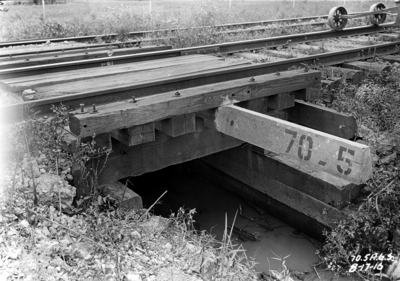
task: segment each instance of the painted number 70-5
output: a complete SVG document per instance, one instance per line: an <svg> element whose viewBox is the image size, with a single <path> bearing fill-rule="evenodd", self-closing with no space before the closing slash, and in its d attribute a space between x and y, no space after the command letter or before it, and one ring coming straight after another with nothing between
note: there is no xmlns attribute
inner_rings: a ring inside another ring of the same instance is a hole
<svg viewBox="0 0 400 281"><path fill-rule="evenodd" d="M309 161L312 157L313 149L314 142L311 136L309 136L302 134L304 135L300 135L298 142L297 152L297 156L301 159L305 161ZM341 145L339 148L337 161L340 162L336 166L338 172L345 175L349 175L352 171L351 166L352 168L352 163L350 159L345 156L345 152L352 156L355 156L355 151L347 148ZM289 129L285 129L285 134L291 135L291 138L285 152L288 153L291 151L294 145L297 140L298 132ZM345 170L341 167L341 162L347 163L347 169ZM317 163L322 166L325 166L327 163L321 160Z"/></svg>

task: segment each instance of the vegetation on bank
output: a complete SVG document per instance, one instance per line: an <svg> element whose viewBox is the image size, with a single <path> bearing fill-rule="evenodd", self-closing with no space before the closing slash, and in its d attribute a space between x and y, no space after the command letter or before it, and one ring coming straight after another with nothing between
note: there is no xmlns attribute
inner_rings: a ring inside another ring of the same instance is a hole
<svg viewBox="0 0 400 281"><path fill-rule="evenodd" d="M397 257L400 252L400 136L400 64L394 63L390 72L377 73L371 72L362 84L358 86L345 83L338 89L334 90L334 100L331 106L335 110L353 115L357 121L358 128L356 141L367 144L371 148L373 160L373 176L365 185L360 195L346 210L348 218L337 223L337 227L332 232L326 233L326 241L319 253L328 269L340 272L352 272L361 276L366 280L379 279L375 274L379 274L379 270L364 270L368 267L363 259L376 253L385 257L392 256ZM380 261L369 261L371 268ZM387 267L390 263L384 260L382 265ZM361 261L355 261L359 254Z"/></svg>
<svg viewBox="0 0 400 281"><path fill-rule="evenodd" d="M72 200L76 189L70 185L73 178L71 171L72 163L78 163L83 170L88 161L108 152L106 148L97 147L95 138L88 142L79 144L73 152L64 150L63 128L68 122L65 108L54 108L55 117L49 118L37 118L33 116L28 120L9 127L2 127L3 143L11 144L7 151L8 157L1 160L0 198L0 280L126 280L131 281L144 280L257 280L253 258L247 257L242 247L234 246L230 238L232 234L226 228L222 241L218 241L205 231L197 232L193 226L195 210L179 210L169 218L163 218L152 215L152 208L157 201L147 209L133 210L121 209L115 199L100 192L93 181L92 194L84 198Z"/></svg>
<svg viewBox="0 0 400 281"><path fill-rule="evenodd" d="M116 2L112 3L103 2L97 3L73 3L58 5L46 5L46 12L45 17L41 6L34 5L26 6L10 6L8 12L0 14L0 41L20 40L34 38L67 37L88 35L117 33L122 34L133 31L185 28L240 22L244 22L312 16L326 15L332 7L342 5L343 1L334 2L330 1L295 1L295 8L292 1L233 1L230 10L228 1L212 1L176 2L152 1L151 10L148 2L132 1L121 3ZM351 12L368 11L370 6L376 1L352 1L346 2L346 8ZM353 24L354 20L348 23Z"/></svg>

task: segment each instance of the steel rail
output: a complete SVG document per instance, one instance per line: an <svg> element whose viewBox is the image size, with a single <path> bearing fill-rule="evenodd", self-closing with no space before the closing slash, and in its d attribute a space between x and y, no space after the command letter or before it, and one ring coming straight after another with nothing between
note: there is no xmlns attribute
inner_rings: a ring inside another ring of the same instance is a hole
<svg viewBox="0 0 400 281"><path fill-rule="evenodd" d="M53 72L57 72L103 66L109 64L115 65L147 60L157 59L194 54L207 54L216 53L229 54L237 52L268 48L297 43L303 43L333 38L375 33L383 31L391 27L393 23L388 23L377 26L368 26L349 28L339 31L332 30L282 36L234 42L223 43L211 45L176 49L118 56L113 57L99 58L77 61L66 62L43 65L0 70L0 78L8 78L20 76L26 76Z"/></svg>
<svg viewBox="0 0 400 281"><path fill-rule="evenodd" d="M157 33L167 33L186 30L191 29L199 29L204 28L211 27L219 29L225 29L242 27L247 27L272 24L279 23L301 21L305 21L317 19L322 18L328 18L328 15L321 15L323 16L301 17L297 18L281 19L261 21L249 22L236 23L224 24L212 26L204 26L192 28L185 28L167 29L144 31L139 31L129 32L129 36L134 38L136 37L140 38L144 37L148 34ZM0 48L6 47L17 46L32 44L43 44L49 41L52 43L68 41L85 42L94 40L97 38L103 38L108 39L115 38L119 35L116 33L112 33L110 34L94 35L74 37L54 38L28 39L27 40L11 41L0 43Z"/></svg>
<svg viewBox="0 0 400 281"><path fill-rule="evenodd" d="M313 66L318 65L319 67L342 64L342 63L372 58L378 55L386 55L400 52L400 42L394 42L356 48L348 50L318 54L300 58L296 58L280 61L233 67L227 70L212 70L198 74L189 74L178 77L149 82L103 90L67 95L63 96L32 101L0 107L1 116L0 121L5 122L15 122L21 120L21 116L20 112L25 108L31 108L35 111L40 111L41 114L51 114L50 107L53 104L63 103L73 110L78 108L82 103L87 105L96 104L102 104L124 100L129 100L134 96L138 98L150 95L156 94L209 84L236 79L255 76L287 70L293 67Z"/></svg>
<svg viewBox="0 0 400 281"><path fill-rule="evenodd" d="M0 58L6 58L10 56L14 58L29 55L36 55L50 53L63 53L73 51L80 51L78 50L86 51L90 51L95 50L101 48L120 47L124 48L124 46L138 46L145 42L149 42L155 39L150 38L144 38L139 40L133 41L105 43L99 44L94 44L79 46L64 47L49 49L33 51L29 51L16 53L0 53ZM252 29L229 30L217 32L216 34L232 34L245 32L250 33L260 32L272 29L273 28L293 28L305 26L310 27L321 27L327 24L324 22L320 22L316 23L306 23L272 27L264 27ZM156 39L174 39L178 37L169 37L165 38L161 37ZM34 60L34 57L30 58Z"/></svg>

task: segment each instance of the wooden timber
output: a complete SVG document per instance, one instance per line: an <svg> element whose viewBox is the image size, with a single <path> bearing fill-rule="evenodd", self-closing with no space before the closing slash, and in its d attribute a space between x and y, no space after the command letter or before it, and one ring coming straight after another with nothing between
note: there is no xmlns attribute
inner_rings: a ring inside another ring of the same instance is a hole
<svg viewBox="0 0 400 281"><path fill-rule="evenodd" d="M323 171L329 174L357 184L363 183L370 178L372 171L372 165L370 151L368 146L337 137L332 135L259 113L232 105L224 105L217 108L215 121L217 130L223 133L265 149L286 159L294 165L307 171L311 174Z"/></svg>
<svg viewBox="0 0 400 281"><path fill-rule="evenodd" d="M136 47L117 49L115 48L111 50L104 47L102 50L97 50L81 49L80 52L75 51L65 52L59 52L55 54L44 53L36 55L32 55L14 56L10 58L5 58L0 60L0 69L4 69L25 67L37 65L52 64L56 63L90 59L116 56L158 51L172 49L172 46L146 46L142 47Z"/></svg>
<svg viewBox="0 0 400 281"><path fill-rule="evenodd" d="M195 159L241 145L243 142L220 133L214 130L209 129L204 126L202 121L198 118L196 126L196 132L176 137L172 137L160 131L156 131L156 137L155 141L129 147L119 142L113 142L113 152L109 155L104 168L98 178L99 185L101 184L131 176L137 176L146 173L162 169L166 167ZM99 160L99 166L102 167L105 159L104 157Z"/></svg>
<svg viewBox="0 0 400 281"><path fill-rule="evenodd" d="M383 60L386 61L390 62L391 63L400 63L400 55L390 55L382 57Z"/></svg>
<svg viewBox="0 0 400 281"><path fill-rule="evenodd" d="M330 77L332 78L327 78L322 80L322 88L324 88L330 90L338 88L343 82L344 79L343 78L335 77Z"/></svg>
<svg viewBox="0 0 400 281"><path fill-rule="evenodd" d="M163 132L172 137L175 137L190 133L192 133L196 131L196 123L195 114L193 113L188 113L190 114L186 114L175 116L171 118L159 121L155 123L156 125L156 129Z"/></svg>
<svg viewBox="0 0 400 281"><path fill-rule="evenodd" d="M20 91L24 89L44 86L53 85L58 83L78 81L93 78L100 78L109 75L117 75L123 73L146 71L161 68L165 70L169 67L178 67L188 63L195 63L201 60L203 61L218 60L220 59L210 56L203 56L193 55L195 56L169 58L158 61L154 61L138 62L134 64L113 65L108 67L99 67L90 69L74 70L65 71L61 73L57 73L38 74L30 76L24 76L12 78L7 78L1 79L1 84L8 87L12 91Z"/></svg>
<svg viewBox="0 0 400 281"><path fill-rule="evenodd" d="M398 34L392 33L380 33L377 35L378 39L378 40L385 41L397 41L399 38Z"/></svg>
<svg viewBox="0 0 400 281"><path fill-rule="evenodd" d="M267 107L276 110L280 110L292 107L294 106L294 102L295 98L294 96L295 95L288 92L286 93L279 93L279 94L268 97L267 98Z"/></svg>
<svg viewBox="0 0 400 281"><path fill-rule="evenodd" d="M207 156L201 159L189 163L192 170L235 193L236 193L244 199L267 211L267 212L280 218L294 227L311 236L321 241L325 240L322 231L332 227L332 220L344 218L342 213L335 208L301 192L297 191L293 188L254 171L242 165L236 170L232 170L228 168L224 169ZM209 156L213 158L217 154Z"/></svg>
<svg viewBox="0 0 400 281"><path fill-rule="evenodd" d="M101 185L97 189L105 194L103 195L108 195L115 200L118 205L118 207L126 210L137 209L143 209L143 202L141 196L136 193L130 189L125 185L117 181L114 181L109 183Z"/></svg>
<svg viewBox="0 0 400 281"><path fill-rule="evenodd" d="M331 109L296 99L295 106L286 110L288 117L288 121L324 132L332 135L346 139L354 138L357 127L356 121L354 117L349 115L343 114Z"/></svg>
<svg viewBox="0 0 400 281"><path fill-rule="evenodd" d="M201 111L219 106L228 103L236 103L242 101L269 96L288 91L305 90L305 97L315 97L316 93L320 91L321 81L321 73L318 71L293 70L284 72L279 75L269 74L258 76L253 79L245 78L223 82L192 88L180 90L178 97L175 91L137 99L136 103L125 101L102 105L98 106L98 112L94 114L79 114L79 111L72 112L70 118L70 127L72 132L83 137L92 135L93 133L110 132L116 129L121 129L169 118L173 116Z"/></svg>
<svg viewBox="0 0 400 281"><path fill-rule="evenodd" d="M332 77L331 78L323 79L322 82L322 93L321 98L324 102L331 103L333 102L333 93L331 92L332 90L337 88L340 87L341 84L343 84L344 78Z"/></svg>
<svg viewBox="0 0 400 281"><path fill-rule="evenodd" d="M362 80L365 79L366 74L362 70L345 68L336 67L328 66L329 67L324 67L322 71L323 71L328 78L335 77L345 77L346 80L351 82L352 83L357 85L357 84L361 83Z"/></svg>
<svg viewBox="0 0 400 281"><path fill-rule="evenodd" d="M30 76L6 79L2 79L0 83L5 89L15 92L20 92L27 89L34 89L38 98L46 98L89 91L112 89L118 87L159 80L163 78L169 78L182 75L182 74L195 73L207 70L225 68L234 65L241 65L250 63L248 62L236 62L232 61L226 62L220 58L202 55L194 55L183 58L170 58L153 61L140 62L133 64L113 65L88 69L84 69L51 74L41 74Z"/></svg>
<svg viewBox="0 0 400 281"><path fill-rule="evenodd" d="M368 62L360 61L356 61L354 62L344 63L340 66L351 69L356 69L366 71L386 72L391 70L391 66L387 64L376 62Z"/></svg>
<svg viewBox="0 0 400 281"><path fill-rule="evenodd" d="M354 117L346 114L340 113L334 110L308 102L296 99L293 107L288 108L284 110L272 110L269 108L268 97L264 98L255 99L235 104L238 106L257 112L295 123L301 125L327 133L341 138L350 139L354 137L357 127L356 122ZM215 113L216 109L212 109L196 113L196 115L204 119L205 124L210 128L216 128L215 121Z"/></svg>
<svg viewBox="0 0 400 281"><path fill-rule="evenodd" d="M230 149L204 158L213 163L213 166L224 172L234 173L242 173L238 170L247 170L259 173L264 176L280 182L312 197L326 204L339 208L346 206L354 197L354 195L360 190L360 185L356 185L348 181L330 176L323 172L311 174L306 172L291 164L290 162L278 157L272 158L270 153L262 149L252 145ZM250 180L253 177L249 176Z"/></svg>
<svg viewBox="0 0 400 281"><path fill-rule="evenodd" d="M131 146L140 144L153 141L155 140L155 125L154 123L151 123L147 124L135 126L127 129L118 129L111 132L111 136L115 139L119 141L128 146Z"/></svg>
<svg viewBox="0 0 400 281"><path fill-rule="evenodd" d="M64 96L57 96L48 99L36 101L26 101L23 106L32 106L36 111L40 110L41 114L51 114L50 105L62 102L71 109L78 108L80 104L102 104L125 99L129 99L133 96L145 96L151 94L163 93L167 91L178 90L197 86L246 77L261 75L268 73L275 73L278 71L285 71L289 68L296 66L300 67L305 64L311 65L317 63L323 65L339 64L346 60L349 61L356 60L361 56L364 58L370 58L374 55L385 55L394 53L398 51L395 43L386 43L365 48L359 48L338 52L333 52L315 55L304 58L289 59L285 61L234 66L227 68L210 70L192 74L185 74L168 79L158 79L151 82L135 83L129 85L117 86L115 88L87 90L87 91ZM53 64L51 68L43 67L32 67L0 71L1 79L16 77L35 75L46 72L66 71L65 66L70 63ZM15 122L21 119L21 116L15 113L22 107L20 104L3 106L0 115L1 122ZM126 64L130 61L127 55L114 58L121 63ZM95 59L93 63L100 63L104 59ZM168 51L161 51L155 53L162 53L165 55ZM135 54L134 56L140 56L143 54ZM348 29L341 31L346 33ZM157 57L151 57L152 60Z"/></svg>

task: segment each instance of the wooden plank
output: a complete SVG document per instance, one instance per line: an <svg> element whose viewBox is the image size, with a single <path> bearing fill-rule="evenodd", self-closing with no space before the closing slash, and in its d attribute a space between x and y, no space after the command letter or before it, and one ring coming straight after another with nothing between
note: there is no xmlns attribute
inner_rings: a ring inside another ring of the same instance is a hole
<svg viewBox="0 0 400 281"><path fill-rule="evenodd" d="M94 114L79 114L79 111L71 112L70 119L70 125L71 131L78 135L85 136L92 135L93 133L110 132L116 129L127 128L168 118L177 115L191 113L217 107L225 103L236 103L241 101L273 95L281 92L290 91L307 88L320 89L321 73L317 71L304 72L303 70L293 70L282 72L280 76L269 74L257 76L255 82L246 78L239 79L180 90L180 95L176 96L175 91L141 98L136 103L122 102L118 102L98 106L98 112Z"/></svg>
<svg viewBox="0 0 400 281"><path fill-rule="evenodd" d="M376 35L378 36L377 37L379 41L389 41L394 42L398 40L399 38L398 39L398 34L394 33L380 33Z"/></svg>
<svg viewBox="0 0 400 281"><path fill-rule="evenodd" d="M386 61L390 62L391 63L400 63L400 55L390 55L382 57L383 60ZM397 35L396 35L397 37L399 36Z"/></svg>
<svg viewBox="0 0 400 281"><path fill-rule="evenodd" d="M238 171L238 176L231 173L228 174L213 165L208 159L210 157L205 157L200 160L196 160L189 163L191 170L207 178L225 188L237 194L241 197L266 211L270 214L278 217L303 232L321 241L325 239L322 231L330 229L332 219L341 219L343 216L340 211L301 193L291 193L291 189L287 186L276 181L274 181L260 175L249 184L248 184L253 176L252 174L247 176L243 171ZM301 212L289 206L288 203L299 207L304 210L305 211ZM291 198L284 198L292 195L297 196L291 200ZM283 197L284 203L276 199ZM242 177L248 178L244 181ZM269 192L272 192L271 196L269 196ZM301 208L302 203L304 207Z"/></svg>
<svg viewBox="0 0 400 281"><path fill-rule="evenodd" d="M155 133L154 131L152 132L146 133L142 133L141 136L142 139L141 142L144 143L150 142L155 140Z"/></svg>
<svg viewBox="0 0 400 281"><path fill-rule="evenodd" d="M333 77L331 78L323 79L322 82L322 88L325 88L329 90L335 89L339 87L343 82L343 79L338 77Z"/></svg>
<svg viewBox="0 0 400 281"><path fill-rule="evenodd" d="M177 115L179 116L174 116L174 117L159 121L155 123L155 127L157 130L162 132L172 137L174 137L186 134L185 120L185 116L183 115Z"/></svg>
<svg viewBox="0 0 400 281"><path fill-rule="evenodd" d="M325 102L330 103L332 103L334 98L332 91L333 89L337 89L338 88L343 84L344 78L334 77L330 77L332 78L327 78L322 80L322 95L321 99Z"/></svg>
<svg viewBox="0 0 400 281"><path fill-rule="evenodd" d="M391 66L387 64L376 62L370 62L358 61L354 61L356 62L343 63L341 66L346 68L363 70L364 71L371 71L382 72L386 72L391 70Z"/></svg>
<svg viewBox="0 0 400 281"><path fill-rule="evenodd" d="M196 131L196 115L194 113L184 114L185 118L185 121L186 133L192 133Z"/></svg>
<svg viewBox="0 0 400 281"><path fill-rule="evenodd" d="M154 132L155 128L155 124L153 123L149 123L151 124L146 124L132 127L127 129L118 129L111 132L111 136L115 139L128 146L131 146L140 144L153 141L155 140L155 134Z"/></svg>
<svg viewBox="0 0 400 281"><path fill-rule="evenodd" d="M170 136L175 137L190 133L195 132L195 128L196 124L195 115L194 113L188 113L190 114L186 114L175 116L171 118L159 121L155 123L155 126L157 130L161 131Z"/></svg>
<svg viewBox="0 0 400 281"><path fill-rule="evenodd" d="M117 45L96 44L78 43L80 42L67 41L66 43L50 45L43 44L39 45L31 45L27 47L25 46L18 46L11 48L0 48L0 57L8 56L10 55L14 56L18 56L30 53L35 54L38 52L40 53L53 52L61 52L64 50L65 52L82 51L82 49L94 50L110 48L110 46L117 49ZM127 45L125 41L124 46L129 46L129 42ZM142 48L146 48L148 46L142 46ZM130 44L135 46L136 43Z"/></svg>
<svg viewBox="0 0 400 281"><path fill-rule="evenodd" d="M118 129L111 132L112 139L113 138L128 146L131 146L130 139L126 129Z"/></svg>
<svg viewBox="0 0 400 281"><path fill-rule="evenodd" d="M293 164L313 172L323 171L334 176L345 179L351 182L358 184L362 183L370 178L372 171L370 148L367 146L299 125L232 105L220 106L216 113L216 117L215 121L217 130L223 133L265 149L289 159Z"/></svg>
<svg viewBox="0 0 400 281"><path fill-rule="evenodd" d="M211 163L221 171L225 169L231 173L236 173L235 170L249 170L253 171L280 182L325 203L337 208L341 208L349 204L349 203L360 190L361 185L357 185L345 180L331 176L323 172L310 174L293 165L288 161L284 162L282 158L276 159L276 154L273 159L269 152L252 145L248 145L244 147L233 148L207 157Z"/></svg>
<svg viewBox="0 0 400 281"><path fill-rule="evenodd" d="M286 110L288 117L288 121L324 132L345 139L350 139L354 137L357 129L356 121L354 117L346 114L340 113L334 110L303 101L297 100L296 99L295 106Z"/></svg>
<svg viewBox="0 0 400 281"><path fill-rule="evenodd" d="M116 200L118 207L126 210L139 209L143 209L143 202L141 196L136 193L123 184L117 181L114 181L109 183L98 186L98 190Z"/></svg>
<svg viewBox="0 0 400 281"><path fill-rule="evenodd" d="M86 48L85 49L86 45L81 45L79 49L79 47L66 48L62 49L58 47L59 48L54 48L47 50L39 49L34 51L29 49L27 50L22 48L13 50L15 48L11 48L9 52L2 52L2 49L0 49L0 62L9 61L17 61L28 57L31 58L47 57L54 56L60 54L65 54L63 55L72 54L84 53L87 49L89 52L96 51L101 51L101 50L105 51L111 49L106 46ZM117 49L114 46L113 49Z"/></svg>
<svg viewBox="0 0 400 281"><path fill-rule="evenodd" d="M326 76L330 78L333 77L343 77L345 76L346 81L351 81L352 83L357 85L357 84L361 83L361 81L365 79L366 75L366 73L361 70L355 69L344 68L328 66L323 68L323 71Z"/></svg>
<svg viewBox="0 0 400 281"><path fill-rule="evenodd" d="M280 110L292 107L294 106L294 95L288 92L286 93L280 93L276 95L270 96L267 99L267 106L272 109L276 110Z"/></svg>
<svg viewBox="0 0 400 281"><path fill-rule="evenodd" d="M236 105L247 109L266 114L269 114L265 112L267 112L268 111L267 106L267 98L261 97L263 98L258 98L245 101L237 103ZM196 112L195 115L200 118L203 119L204 126L208 127L206 128L216 129L215 122L215 116L216 108L214 109L210 109L202 111ZM278 112L282 112L284 111L280 111Z"/></svg>
<svg viewBox="0 0 400 281"><path fill-rule="evenodd" d="M174 138L156 130L156 141L135 146L127 147L120 143L114 143L114 152L110 154L101 173L98 178L99 185L105 183L131 176L135 176L165 168L166 167L195 159L218 152L241 145L243 142L220 133L214 130L207 129L199 121L196 125L196 133L184 135ZM103 156L98 165L101 167L106 159Z"/></svg>
<svg viewBox="0 0 400 281"><path fill-rule="evenodd" d="M267 103L268 97L260 97L262 98L258 98L245 101L235 104L240 107L241 107L258 112L262 113L267 111Z"/></svg>
<svg viewBox="0 0 400 281"><path fill-rule="evenodd" d="M142 133L153 133L155 129L155 124L153 123L148 123L150 124L146 124L142 125ZM128 129L129 133L129 134L133 134L133 131L132 133L131 128Z"/></svg>
<svg viewBox="0 0 400 281"><path fill-rule="evenodd" d="M288 116L287 117L287 112L283 110L272 110L270 111L269 111L263 114L265 114L279 119L286 120L287 120Z"/></svg>
<svg viewBox="0 0 400 281"><path fill-rule="evenodd" d="M2 79L0 83L11 91L18 92L25 89L34 88L39 92L53 89L59 92L60 84L63 84L62 91L68 91L69 88L75 89L77 87L92 83L92 87L101 81L103 86L111 83L122 76L132 82L131 76L137 76L146 73L151 79L151 71L155 72L156 77L161 77L172 73L172 69L177 68L183 71L189 67L193 72L194 65L200 66L197 70L202 69L206 66L211 67L217 65L229 65L217 58L210 56L188 56L186 60L182 58L172 58L128 64L106 66L88 69L77 70L43 75L44 74L6 79ZM243 65L246 62L238 62ZM137 78L136 81L140 81L140 77Z"/></svg>
<svg viewBox="0 0 400 281"><path fill-rule="evenodd" d="M58 72L52 73L40 74L28 76L23 76L12 78L2 79L2 82L6 83L11 84L48 79L64 78L67 81L72 81L76 77L84 76L85 77L94 77L101 76L107 73L110 75L120 73L132 71L146 70L151 69L176 65L180 65L186 63L192 63L200 61L221 60L221 58L211 56L197 55L191 55L193 56L165 58L157 60L143 61L133 63L113 65L107 68L101 67L97 67L88 69L70 70L59 73ZM61 82L64 80L55 80ZM160 62L162 62L162 66L160 66Z"/></svg>
<svg viewBox="0 0 400 281"><path fill-rule="evenodd" d="M206 157L202 160L211 165L219 169L223 172L245 184L246 184L264 193L278 201L304 214L325 225L329 226L333 226L333 220L341 217L336 215L341 212L335 208L304 193L277 180L264 175L258 172L243 166L236 163L231 164L223 163L215 164L211 159L214 157ZM329 210L332 212L325 212L334 216L327 218L325 217L326 215L323 209Z"/></svg>
<svg viewBox="0 0 400 281"><path fill-rule="evenodd" d="M52 54L42 55L38 56L32 55L23 56L19 58L14 58L13 60L5 61L0 62L0 69L5 69L25 67L33 66L38 65L59 63L72 61L93 59L100 58L110 57L112 60L112 56L116 56L134 54L140 53L157 51L173 49L171 46L149 46L146 48L133 48L113 49L111 54L108 50L88 50L82 49L80 53L64 53L60 52L56 55Z"/></svg>
<svg viewBox="0 0 400 281"><path fill-rule="evenodd" d="M70 132L68 129L68 127L67 127L61 132L60 137L61 135L61 147L66 151L72 154L77 152L79 147L78 148L79 144L78 137Z"/></svg>
<svg viewBox="0 0 400 281"><path fill-rule="evenodd" d="M56 97L62 95L86 92L103 92L107 90L118 90L121 88L131 87L135 85L140 85L146 83L154 83L166 79L177 78L186 75L191 75L218 69L228 69L234 66L248 64L248 62L238 61L207 61L203 62L200 62L188 64L183 64L178 67L171 67L166 70L160 67L147 71L143 71L136 73L122 73L115 76L106 76L99 78L88 79L58 84L54 84L41 87L35 87L38 96L42 98Z"/></svg>
<svg viewBox="0 0 400 281"><path fill-rule="evenodd" d="M101 134L94 135L94 137L89 137L81 138L79 141L79 137L74 134L70 131L68 127L65 127L61 133L60 135L61 137L60 145L62 149L72 154L77 152L81 143L88 143L92 141L94 139L95 142L94 148L97 149L107 149L112 150L112 147L111 136L109 133Z"/></svg>
<svg viewBox="0 0 400 281"><path fill-rule="evenodd" d="M203 125L208 128L212 129L216 129L215 122L215 113L216 109L207 109L209 110L200 111L195 113L195 115L203 120Z"/></svg>

